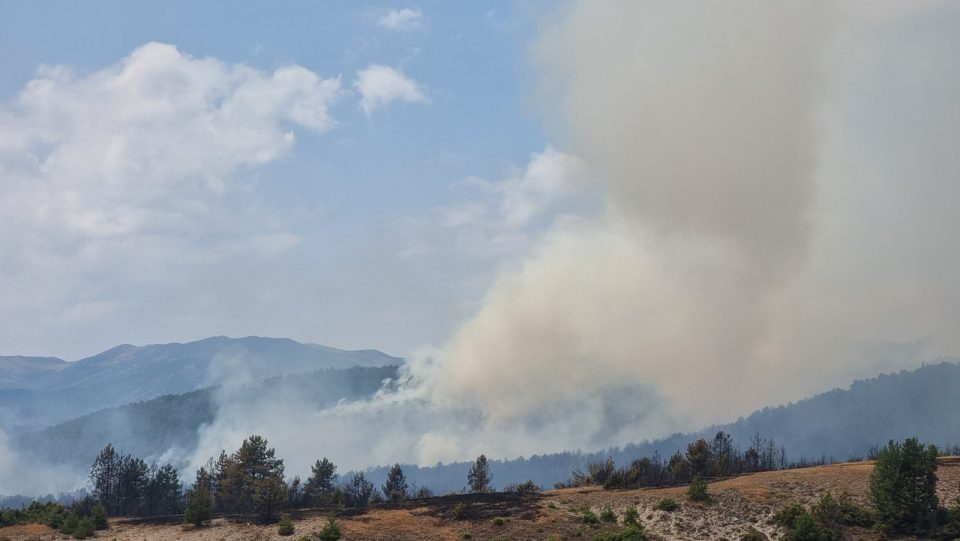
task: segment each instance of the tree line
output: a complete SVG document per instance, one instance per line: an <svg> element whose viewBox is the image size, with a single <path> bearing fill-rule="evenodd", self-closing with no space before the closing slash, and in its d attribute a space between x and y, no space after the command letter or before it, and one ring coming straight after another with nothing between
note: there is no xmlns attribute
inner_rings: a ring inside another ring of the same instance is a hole
<svg viewBox="0 0 960 541"><path fill-rule="evenodd" d="M758 434L751 439L748 447L744 452L728 432L718 431L712 440L701 438L688 444L685 452L677 451L666 459L657 452L634 460L626 466L618 468L614 460L608 457L605 461L588 462L584 468L575 468L568 480L555 484L556 488L572 487L588 485L601 485L607 488L617 488L679 485L688 483L697 478L711 478L813 465L816 461L805 460L800 463L788 463L785 447L777 445L773 438L763 438Z"/></svg>

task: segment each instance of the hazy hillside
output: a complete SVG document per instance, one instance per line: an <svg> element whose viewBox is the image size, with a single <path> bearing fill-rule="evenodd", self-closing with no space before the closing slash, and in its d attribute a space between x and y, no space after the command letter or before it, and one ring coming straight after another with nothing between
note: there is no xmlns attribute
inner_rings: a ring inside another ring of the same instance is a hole
<svg viewBox="0 0 960 541"><path fill-rule="evenodd" d="M152 461L165 454L176 456L193 451L197 444L199 427L214 420L218 406L218 386L176 395L168 395L148 401L98 411L42 430L23 434L17 440L19 449L34 457L87 468L104 444L111 443L123 451ZM327 407L342 399L357 399L371 395L379 389L383 380L396 376L397 366L385 366L322 370L275 378L249 385L241 392L262 395L280 391L286 396L295 396L304 409L318 409Z"/></svg>
<svg viewBox="0 0 960 541"><path fill-rule="evenodd" d="M347 351L313 344L304 344L288 339L252 337L240 338L215 337L193 342L142 346L122 345L79 361L67 363L54 359L8 361L0 365L0 374L17 383L0 389L0 425L9 428L52 424L100 409L194 390L218 384L224 381L253 382L280 375L330 368L395 365L403 360L372 350Z"/></svg>
<svg viewBox="0 0 960 541"><path fill-rule="evenodd" d="M689 434L680 434L651 442L643 442L591 453L566 453L539 455L521 459L490 462L495 486L531 479L546 487L568 477L572 469L586 462L612 457L621 465L658 451L664 458L700 437L710 438L719 430L728 431L744 449L754 434L772 438L787 449L787 461L825 456L841 460L857 456L866 456L872 446L913 436L925 441L945 445L960 443L960 418L952 412L960 411L960 363L942 362L907 371L856 381L847 389L837 389L791 404L763 409L733 423L711 427ZM443 492L463 488L470 465L466 462L421 468L410 465L407 469L409 478L418 484ZM386 478L387 467L373 469L370 477L379 484Z"/></svg>
<svg viewBox="0 0 960 541"><path fill-rule="evenodd" d="M34 381L38 380L44 373L57 370L68 364L64 360L53 357L5 356L0 356L0 389L17 388L28 386Z"/></svg>

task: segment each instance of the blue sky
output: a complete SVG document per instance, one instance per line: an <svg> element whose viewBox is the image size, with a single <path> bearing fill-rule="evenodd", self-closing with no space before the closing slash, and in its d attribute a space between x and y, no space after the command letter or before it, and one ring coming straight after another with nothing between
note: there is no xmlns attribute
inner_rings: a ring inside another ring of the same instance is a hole
<svg viewBox="0 0 960 541"><path fill-rule="evenodd" d="M301 66L323 78L340 78L342 95L329 108L335 127L320 131L292 128L297 140L288 153L259 165L234 169L218 204L225 213L255 206L279 221L268 228L297 236L297 245L265 261L258 257L181 266L157 279L144 280L121 269L130 263L121 257L70 276L49 276L48 280L77 281L62 293L43 300L31 295L2 307L9 324L0 353L56 354L73 359L119 342L145 343L199 338L211 334L261 334L289 336L344 347L376 347L398 354L443 337L455 322L469 314L504 253L481 255L457 242L458 233L423 238L437 209L483 195L460 181L471 176L497 181L526 166L530 155L560 142L558 134L546 134L531 65L531 50L543 5L504 3L436 3L365 5L354 2L300 2L277 9L269 3L243 2L173 3L62 2L6 4L0 22L0 98L8 110L17 111L18 95L43 66L67 66L79 80L119 62L145 43L156 42L175 46L182 55L198 59L211 57L227 65L242 64L266 73L291 65ZM357 72L372 65L388 66L415 83L424 98L419 101L396 100L367 114L353 85ZM201 227L192 233L195 242L214 243L224 233ZM10 288L41 287L36 279L6 275ZM411 15L407 24L391 29L385 17ZM79 316L59 323L53 314L73 311ZM61 254L60 264L71 266L71 255Z"/></svg>

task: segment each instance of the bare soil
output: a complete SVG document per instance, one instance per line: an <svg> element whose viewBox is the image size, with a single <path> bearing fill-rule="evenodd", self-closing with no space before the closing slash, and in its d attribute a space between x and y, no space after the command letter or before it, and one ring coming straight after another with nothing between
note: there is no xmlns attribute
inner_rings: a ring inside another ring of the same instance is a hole
<svg viewBox="0 0 960 541"><path fill-rule="evenodd" d="M598 487L546 491L538 497L526 498L502 494L449 496L376 506L364 513L342 515L337 519L346 540L382 541L405 540L588 540L600 532L621 530L624 511L629 507L635 507L647 532L663 540L735 540L752 527L777 540L783 534L768 522L775 511L792 502L809 505L827 491L837 495L845 492L864 504L872 463L862 462L747 475L710 482L710 501L702 503L689 502L685 496L685 487L623 490L604 490ZM192 540L197 541L258 540L294 540L303 535L319 531L326 523L326 511L308 510L294 515L297 530L293 537L279 537L276 525L263 525L222 518L215 519L210 526L184 530L177 517L147 520L111 519L111 529L98 533L99 538L126 541ZM940 460L938 492L943 503L953 503L957 497L960 480L960 457L947 457ZM7 538L12 541L68 539L45 526L27 525L0 529L0 539ZM618 523L585 524L582 519L584 509L599 515L608 505L616 515ZM671 512L653 510L656 503L665 497L675 498L680 508ZM853 529L845 533L848 540L877 540L870 531Z"/></svg>

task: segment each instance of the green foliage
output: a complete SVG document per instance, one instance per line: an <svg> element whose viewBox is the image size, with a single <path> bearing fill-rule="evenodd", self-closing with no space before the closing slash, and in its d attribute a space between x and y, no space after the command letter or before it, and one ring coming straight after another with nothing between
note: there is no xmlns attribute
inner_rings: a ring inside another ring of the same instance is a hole
<svg viewBox="0 0 960 541"><path fill-rule="evenodd" d="M759 531L754 528L750 527L746 532L741 535L740 541L770 541L767 535Z"/></svg>
<svg viewBox="0 0 960 541"><path fill-rule="evenodd" d="M502 526L506 523L506 519L498 516L493 519L493 524L497 526Z"/></svg>
<svg viewBox="0 0 960 541"><path fill-rule="evenodd" d="M674 498L666 497L661 499L654 505L654 509L669 512L674 511L680 507Z"/></svg>
<svg viewBox="0 0 960 541"><path fill-rule="evenodd" d="M624 524L629 525L633 524L634 525L639 524L638 519L638 512L635 507L631 506L626 509L624 513Z"/></svg>
<svg viewBox="0 0 960 541"><path fill-rule="evenodd" d="M68 513L62 522L59 529L61 533L68 535L72 535L77 529L79 523L79 519L76 514L71 512L72 513Z"/></svg>
<svg viewBox="0 0 960 541"><path fill-rule="evenodd" d="M469 532L465 531L463 533L462 531L461 538L464 539L471 539L472 537L472 536Z"/></svg>
<svg viewBox="0 0 960 541"><path fill-rule="evenodd" d="M335 517L331 515L328 519L327 523L315 536L318 541L337 541L343 536L340 527L336 522Z"/></svg>
<svg viewBox="0 0 960 541"><path fill-rule="evenodd" d="M278 534L282 536L289 536L294 534L295 528L294 522L292 518L288 515L284 515L280 520L278 524Z"/></svg>
<svg viewBox="0 0 960 541"><path fill-rule="evenodd" d="M797 519L807 511L798 503L792 503L775 512L771 520L772 523L787 529L795 528Z"/></svg>
<svg viewBox="0 0 960 541"><path fill-rule="evenodd" d="M94 523L87 517L83 517L78 523L72 534L74 539L85 539L94 536L95 532Z"/></svg>
<svg viewBox="0 0 960 541"><path fill-rule="evenodd" d="M794 527L784 536L784 541L834 541L835 537L833 533L819 525L811 514L804 512L796 518Z"/></svg>
<svg viewBox="0 0 960 541"><path fill-rule="evenodd" d="M873 516L869 511L856 504L848 493L842 493L839 498L834 498L831 493L827 491L811 509L811 513L819 523L835 531L841 526L852 526L869 527L874 524Z"/></svg>
<svg viewBox="0 0 960 541"><path fill-rule="evenodd" d="M877 520L884 527L898 531L917 533L929 531L935 523L937 510L939 503L936 493L937 449L932 445L925 447L914 438L909 438L901 444L891 440L885 447L878 452L873 473L870 479L870 499L877 512Z"/></svg>
<svg viewBox="0 0 960 541"><path fill-rule="evenodd" d="M598 516L590 509L585 509L581 511L581 516L580 518L581 522L588 524L599 524L600 520Z"/></svg>
<svg viewBox="0 0 960 541"><path fill-rule="evenodd" d="M592 537L592 541L646 541L647 537L643 528L637 524L629 524L622 531L616 532L604 532L596 534Z"/></svg>
<svg viewBox="0 0 960 541"><path fill-rule="evenodd" d="M688 487L687 496L691 501L705 501L709 499L708 487L706 482L699 476L695 476Z"/></svg>
<svg viewBox="0 0 960 541"><path fill-rule="evenodd" d="M491 476L488 461L485 455L481 454L476 460L468 473L468 485L472 492L486 492L490 490Z"/></svg>
<svg viewBox="0 0 960 541"><path fill-rule="evenodd" d="M366 508L369 503L374 492L374 484L368 480L363 472L357 472L347 484L342 488L346 505L356 508Z"/></svg>
<svg viewBox="0 0 960 541"><path fill-rule="evenodd" d="M187 506L185 510L184 522L198 527L211 519L212 515L213 502L210 494L205 486L199 486L193 490L188 494L188 498Z"/></svg>
<svg viewBox="0 0 960 541"><path fill-rule="evenodd" d="M386 498L395 501L407 498L408 485L400 464L396 463L390 470L386 481L382 488L383 493Z"/></svg>
<svg viewBox="0 0 960 541"><path fill-rule="evenodd" d="M96 530L103 530L108 528L108 523L106 511L102 505L98 503L92 508L91 519Z"/></svg>
<svg viewBox="0 0 960 541"><path fill-rule="evenodd" d="M503 490L504 492L515 493L521 496L533 495L542 492L542 488L533 481L532 480L528 480L521 483L512 483L505 486Z"/></svg>
<svg viewBox="0 0 960 541"><path fill-rule="evenodd" d="M617 518L615 514L610 506L606 506L599 515L599 519L603 522L616 522Z"/></svg>

